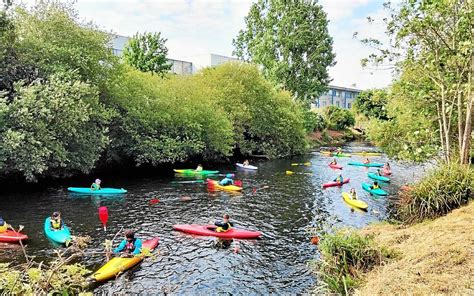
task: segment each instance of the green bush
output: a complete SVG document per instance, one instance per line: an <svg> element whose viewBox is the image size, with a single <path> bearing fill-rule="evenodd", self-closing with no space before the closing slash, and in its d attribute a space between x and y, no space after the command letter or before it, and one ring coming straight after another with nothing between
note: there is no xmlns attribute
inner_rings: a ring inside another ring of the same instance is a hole
<svg viewBox="0 0 474 296"><path fill-rule="evenodd" d="M445 164L436 169L431 172L419 182L413 185L409 190L403 191L400 195L399 214L404 221L411 222L416 222L428 218L433 218L444 215L466 203L474 197L474 170L469 166L454 163L450 164Z"/></svg>
<svg viewBox="0 0 474 296"><path fill-rule="evenodd" d="M327 125L326 121L325 121L323 116L319 113L314 112L309 110L308 110L304 112L304 124L306 132L309 133L317 131L321 131L325 129Z"/></svg>
<svg viewBox="0 0 474 296"><path fill-rule="evenodd" d="M386 90L382 89L371 89L373 90L361 91L356 98L354 103L353 108L356 113L364 115L367 118L371 119L373 118L383 120L388 120L388 117L386 107L388 103L388 95Z"/></svg>
<svg viewBox="0 0 474 296"><path fill-rule="evenodd" d="M351 291L359 285L360 281L360 272L366 272L390 258L394 257L395 254L391 251L376 245L372 237L363 236L352 230L340 230L333 234L324 234L319 245L321 256L320 261L317 265L318 273L325 284L325 288L330 291L328 292L348 295Z"/></svg>
<svg viewBox="0 0 474 296"><path fill-rule="evenodd" d="M332 129L339 130L343 130L354 125L355 123L355 119L353 115L349 110L343 109L339 107L331 105L325 108L323 112L325 118L328 122L328 127Z"/></svg>

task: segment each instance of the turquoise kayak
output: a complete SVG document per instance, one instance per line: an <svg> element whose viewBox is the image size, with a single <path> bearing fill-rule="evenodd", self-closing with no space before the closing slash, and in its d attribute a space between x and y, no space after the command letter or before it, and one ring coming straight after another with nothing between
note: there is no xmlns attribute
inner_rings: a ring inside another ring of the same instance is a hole
<svg viewBox="0 0 474 296"><path fill-rule="evenodd" d="M49 217L45 219L44 228L45 233L46 237L53 241L60 244L64 244L68 245L71 240L71 236L70 231L68 227L64 225L62 229L58 230L52 230L51 228L50 219Z"/></svg>
<svg viewBox="0 0 474 296"><path fill-rule="evenodd" d="M197 171L193 169L174 169L174 172L181 174L190 175L206 175L217 174L220 172L218 171L207 170Z"/></svg>
<svg viewBox="0 0 474 296"><path fill-rule="evenodd" d="M390 182L390 179L384 176L379 176L378 174L372 173L368 173L368 177L372 179L373 179L385 182Z"/></svg>
<svg viewBox="0 0 474 296"><path fill-rule="evenodd" d="M70 187L69 186L68 191L76 193L87 194L122 194L127 193L127 190L123 189L111 188L102 188L98 190L93 190L89 188L81 187Z"/></svg>
<svg viewBox="0 0 474 296"><path fill-rule="evenodd" d="M373 167L383 167L383 164L379 163L367 163L367 164L359 162L349 162L348 165L358 166Z"/></svg>
<svg viewBox="0 0 474 296"><path fill-rule="evenodd" d="M380 189L370 189L371 185L366 183L362 183L362 188L366 191L372 194L378 195L381 196L385 196L389 194L385 191L379 188Z"/></svg>

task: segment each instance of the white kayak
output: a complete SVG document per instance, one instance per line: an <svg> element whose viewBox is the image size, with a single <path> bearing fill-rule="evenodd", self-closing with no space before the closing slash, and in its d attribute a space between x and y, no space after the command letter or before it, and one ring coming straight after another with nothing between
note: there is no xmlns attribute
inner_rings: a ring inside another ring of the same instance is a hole
<svg viewBox="0 0 474 296"><path fill-rule="evenodd" d="M257 170L258 168L258 167L250 165L244 165L241 163L236 163L237 167L244 169L253 170Z"/></svg>

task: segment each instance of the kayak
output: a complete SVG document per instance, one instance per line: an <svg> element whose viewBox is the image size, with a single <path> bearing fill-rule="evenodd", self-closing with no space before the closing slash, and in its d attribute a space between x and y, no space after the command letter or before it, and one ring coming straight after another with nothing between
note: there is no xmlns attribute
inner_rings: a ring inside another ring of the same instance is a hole
<svg viewBox="0 0 474 296"><path fill-rule="evenodd" d="M208 185L217 189L219 189L229 191L241 191L242 189L243 188L235 185L227 185L225 186L219 185L219 182L211 179L207 179L206 181Z"/></svg>
<svg viewBox="0 0 474 296"><path fill-rule="evenodd" d="M373 152L354 152L351 154L361 156L381 156L382 154L383 153Z"/></svg>
<svg viewBox="0 0 474 296"><path fill-rule="evenodd" d="M98 190L93 190L89 188L83 187L70 187L69 186L68 191L76 193L87 194L122 194L127 193L127 190L123 189L111 188L102 188Z"/></svg>
<svg viewBox="0 0 474 296"><path fill-rule="evenodd" d="M322 188L337 186L342 186L344 184L349 183L350 179L348 178L349 179L344 179L342 183L334 182L336 181L326 183L322 185L324 187Z"/></svg>
<svg viewBox="0 0 474 296"><path fill-rule="evenodd" d="M371 185L366 183L362 183L362 188L366 191L372 194L378 195L381 196L385 196L389 194L385 191L379 188L380 189L370 189Z"/></svg>
<svg viewBox="0 0 474 296"><path fill-rule="evenodd" d="M345 202L354 207L356 207L362 209L367 209L368 207L367 203L364 202L364 201L356 199L352 199L349 193L345 192L343 192L342 195Z"/></svg>
<svg viewBox="0 0 474 296"><path fill-rule="evenodd" d="M368 173L368 177L372 179L373 179L385 182L390 182L390 179L386 177L377 175L378 174L372 173Z"/></svg>
<svg viewBox="0 0 474 296"><path fill-rule="evenodd" d="M351 154L345 153L332 153L331 156L340 157L351 157Z"/></svg>
<svg viewBox="0 0 474 296"><path fill-rule="evenodd" d="M236 163L237 167L244 169L253 170L257 170L258 168L258 167L250 165L248 165L244 166L244 165L240 163Z"/></svg>
<svg viewBox="0 0 474 296"><path fill-rule="evenodd" d="M329 168L330 167L334 169L341 169L344 168L340 165L336 164L329 164Z"/></svg>
<svg viewBox="0 0 474 296"><path fill-rule="evenodd" d="M232 238L241 239L253 239L257 238L263 234L259 231L255 231L247 230L243 229L233 228L225 232L217 232L213 230L217 227L213 225L184 224L179 225L174 225L173 228L178 231L184 232L190 234L205 236L211 236L230 239Z"/></svg>
<svg viewBox="0 0 474 296"><path fill-rule="evenodd" d="M64 225L62 229L58 230L52 230L51 228L50 219L49 217L45 219L44 227L45 235L51 240L55 242L60 244L64 244L68 245L71 240L71 236L70 231L68 227Z"/></svg>
<svg viewBox="0 0 474 296"><path fill-rule="evenodd" d="M19 243L20 241L24 241L28 239L28 236L22 233L16 231L10 230L8 230L5 232L0 233L0 244L1 242L6 243Z"/></svg>
<svg viewBox="0 0 474 296"><path fill-rule="evenodd" d="M190 175L205 175L218 174L219 172L220 171L212 170L207 170L197 171L193 169L174 169L174 172L181 174Z"/></svg>
<svg viewBox="0 0 474 296"><path fill-rule="evenodd" d="M114 278L125 271L135 266L143 260L144 256L136 256L128 258L115 257L110 260L91 276L98 282L105 281L109 279ZM152 251L156 248L159 242L159 237L152 239L144 241L142 245L142 249L145 248Z"/></svg>
<svg viewBox="0 0 474 296"><path fill-rule="evenodd" d="M355 162L349 162L348 165L358 166L373 167L383 167L383 164L379 163L369 163L365 164L367 163Z"/></svg>

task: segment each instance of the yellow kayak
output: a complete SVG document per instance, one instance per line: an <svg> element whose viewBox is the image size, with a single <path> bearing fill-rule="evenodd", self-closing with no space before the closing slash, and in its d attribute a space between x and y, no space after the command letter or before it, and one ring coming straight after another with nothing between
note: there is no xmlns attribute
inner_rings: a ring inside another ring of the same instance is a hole
<svg viewBox="0 0 474 296"><path fill-rule="evenodd" d="M364 201L360 200L357 199L357 200L352 199L349 193L345 192L343 192L342 195L345 202L352 206L362 209L367 209L368 205Z"/></svg>
<svg viewBox="0 0 474 296"><path fill-rule="evenodd" d="M383 153L371 152L354 152L351 154L355 155L364 156L381 156L382 154Z"/></svg>
<svg viewBox="0 0 474 296"><path fill-rule="evenodd" d="M234 185L227 185L225 186L219 185L219 182L211 179L207 179L207 182L208 186L213 187L216 189L224 190L229 191L240 191L244 188Z"/></svg>
<svg viewBox="0 0 474 296"><path fill-rule="evenodd" d="M127 258L118 257L114 257L93 274L92 276L95 280L99 282L108 280L116 277L125 271L137 265L143 260L143 256L137 256L133 257ZM142 247L151 251L158 245L158 238L153 238L155 239L148 240L143 243Z"/></svg>

